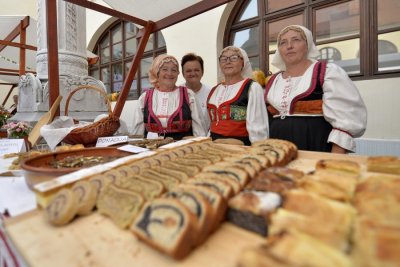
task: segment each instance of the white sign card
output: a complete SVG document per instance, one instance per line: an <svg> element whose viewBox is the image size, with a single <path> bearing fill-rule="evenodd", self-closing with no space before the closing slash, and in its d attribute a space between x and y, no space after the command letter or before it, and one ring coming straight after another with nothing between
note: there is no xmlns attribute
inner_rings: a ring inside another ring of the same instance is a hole
<svg viewBox="0 0 400 267"><path fill-rule="evenodd" d="M117 149L133 153L139 153L147 151L149 151L149 149L136 146L130 145L125 145L120 147Z"/></svg>
<svg viewBox="0 0 400 267"><path fill-rule="evenodd" d="M0 139L0 155L2 155L12 153L26 152L25 140L23 139Z"/></svg>
<svg viewBox="0 0 400 267"><path fill-rule="evenodd" d="M128 142L128 136L111 136L109 137L99 137L97 140L96 147L106 147L117 144L122 143Z"/></svg>

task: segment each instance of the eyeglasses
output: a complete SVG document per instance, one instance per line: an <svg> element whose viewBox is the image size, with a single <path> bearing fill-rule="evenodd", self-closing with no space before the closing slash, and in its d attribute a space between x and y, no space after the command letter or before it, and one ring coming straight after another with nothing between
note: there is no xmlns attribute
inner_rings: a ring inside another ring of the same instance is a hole
<svg viewBox="0 0 400 267"><path fill-rule="evenodd" d="M224 63L228 62L228 58L230 62L236 62L243 57L239 56L240 55L233 55L228 57L224 56L221 56L219 59L219 61L220 63Z"/></svg>

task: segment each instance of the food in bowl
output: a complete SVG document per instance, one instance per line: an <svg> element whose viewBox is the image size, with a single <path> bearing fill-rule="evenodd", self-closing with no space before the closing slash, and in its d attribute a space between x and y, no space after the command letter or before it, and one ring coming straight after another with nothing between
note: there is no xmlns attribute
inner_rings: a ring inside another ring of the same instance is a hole
<svg viewBox="0 0 400 267"><path fill-rule="evenodd" d="M45 154L24 160L21 165L27 184L31 189L35 184L50 180L57 177L85 168L112 161L119 158L131 155L131 153L111 147L105 148L90 148L78 150L72 150ZM76 163L83 159L89 164L84 164L82 163L78 164ZM71 159L77 161L72 164L65 164ZM95 162L88 162L88 158L96 158Z"/></svg>

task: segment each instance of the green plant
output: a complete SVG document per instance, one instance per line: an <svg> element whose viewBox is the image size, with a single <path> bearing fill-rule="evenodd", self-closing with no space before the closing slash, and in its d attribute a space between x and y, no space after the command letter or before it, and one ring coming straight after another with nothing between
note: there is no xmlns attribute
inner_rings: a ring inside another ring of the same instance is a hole
<svg viewBox="0 0 400 267"><path fill-rule="evenodd" d="M7 123L7 119L11 117L11 115L4 107L0 106L0 127L1 127Z"/></svg>
<svg viewBox="0 0 400 267"><path fill-rule="evenodd" d="M8 137L11 138L22 138L28 136L32 128L28 123L21 121L17 122L11 122L3 126L3 128L7 129Z"/></svg>

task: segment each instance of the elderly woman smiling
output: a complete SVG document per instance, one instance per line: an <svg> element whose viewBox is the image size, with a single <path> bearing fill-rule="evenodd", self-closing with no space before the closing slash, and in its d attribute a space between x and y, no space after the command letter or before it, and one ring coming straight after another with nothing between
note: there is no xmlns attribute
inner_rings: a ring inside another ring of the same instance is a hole
<svg viewBox="0 0 400 267"><path fill-rule="evenodd" d="M299 149L306 150L342 153L355 150L355 143L353 138L361 136L366 129L367 111L362 99L355 85L344 70L335 64L314 60L320 55L313 41L312 33L306 28L298 25L292 25L283 29L277 37L278 47L271 64L282 70L270 78L265 91L265 98L269 113L273 115L270 125L270 137L283 139L291 141L297 145Z"/></svg>
<svg viewBox="0 0 400 267"><path fill-rule="evenodd" d="M249 146L252 142L264 139L268 137L268 116L265 104L263 100L263 92L262 88L258 83L251 80L252 74L251 64L246 53L243 49L234 46L230 46L223 49L219 57L219 66L224 77L224 81L213 88L208 97L208 103L207 107L211 122L210 129L211 136L213 140L218 139L232 138L237 139Z"/></svg>
<svg viewBox="0 0 400 267"><path fill-rule="evenodd" d="M165 137L171 137L177 140L181 139L186 136L205 136L206 134L201 119L200 111L193 92L183 86L177 87L176 83L179 73L179 64L175 57L168 55L160 55L154 59L149 72L149 77L150 83L155 87L141 94L139 100L139 104L134 114L133 123L133 134L143 135L147 136L150 133Z"/></svg>

